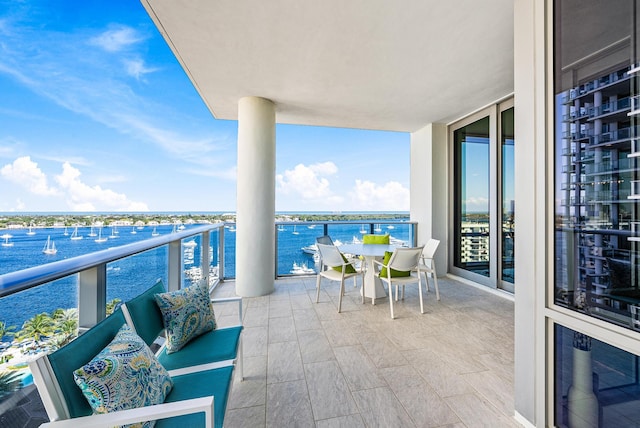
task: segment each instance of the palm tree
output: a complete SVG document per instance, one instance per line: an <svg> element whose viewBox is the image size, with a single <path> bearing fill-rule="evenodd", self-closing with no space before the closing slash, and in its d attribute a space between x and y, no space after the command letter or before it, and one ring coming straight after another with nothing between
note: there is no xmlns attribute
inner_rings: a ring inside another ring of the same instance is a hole
<svg viewBox="0 0 640 428"><path fill-rule="evenodd" d="M19 389L21 383L20 376L20 372L0 372L0 401L7 395L11 394Z"/></svg>
<svg viewBox="0 0 640 428"><path fill-rule="evenodd" d="M5 322L4 321L0 321L0 343L4 337L5 336L14 336L15 332L14 331L16 327L14 326L7 326Z"/></svg>
<svg viewBox="0 0 640 428"><path fill-rule="evenodd" d="M34 340L37 347L42 337L49 337L54 331L54 320L46 313L42 313L36 315L23 323L22 329L18 332L17 336L23 339L26 338L30 338Z"/></svg>
<svg viewBox="0 0 640 428"><path fill-rule="evenodd" d="M68 343L77 336L78 328L78 311L74 308L69 309L57 309L54 313L53 319L55 324L54 328L60 337L56 340L56 344L59 347L63 346Z"/></svg>
<svg viewBox="0 0 640 428"><path fill-rule="evenodd" d="M121 302L121 299L117 298L115 298L108 302L107 301L106 310L106 314L107 316L112 314L117 308Z"/></svg>

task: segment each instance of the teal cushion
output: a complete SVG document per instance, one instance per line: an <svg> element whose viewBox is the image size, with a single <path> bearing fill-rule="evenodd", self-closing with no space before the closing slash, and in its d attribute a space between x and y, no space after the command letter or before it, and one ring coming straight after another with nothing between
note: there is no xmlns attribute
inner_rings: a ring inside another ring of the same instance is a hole
<svg viewBox="0 0 640 428"><path fill-rule="evenodd" d="M111 342L125 322L122 310L118 308L114 313L63 347L48 355L47 358L54 372L71 417L87 416L93 413L92 409L72 376L73 371L87 363Z"/></svg>
<svg viewBox="0 0 640 428"><path fill-rule="evenodd" d="M158 281L153 286L129 301L124 303L130 315L137 334L150 346L154 342L164 329L163 319L162 314L156 302L155 294L167 292L162 282Z"/></svg>
<svg viewBox="0 0 640 428"><path fill-rule="evenodd" d="M146 343L125 324L120 329L113 340L95 357L88 363L73 372L74 379L95 412L100 414L163 403L166 397L173 387L173 383L165 368L160 364ZM137 427L153 427L154 421L129 425Z"/></svg>
<svg viewBox="0 0 640 428"><path fill-rule="evenodd" d="M378 235L373 234L363 235L363 244L384 244L389 245L390 243L390 234Z"/></svg>
<svg viewBox="0 0 640 428"><path fill-rule="evenodd" d="M406 277L410 276L410 271L398 271L400 270L391 269L390 275L392 278L395 277ZM385 251L385 255L383 261L383 265L387 265L393 253L388 251ZM387 277L387 270L386 266L381 269L380 273L380 277L388 278Z"/></svg>
<svg viewBox="0 0 640 428"><path fill-rule="evenodd" d="M183 348L178 353L167 353L165 348L157 355L159 362L168 370L172 370L184 367L195 366L208 363L236 359L242 326L217 329L206 333L192 340L189 345Z"/></svg>
<svg viewBox="0 0 640 428"><path fill-rule="evenodd" d="M354 268L352 264L348 264L345 269L345 273L348 274L356 273L357 272L355 268ZM342 272L343 267L341 266L335 266L331 268L337 271ZM349 263L348 259L343 255L345 254L341 254L342 257L344 262Z"/></svg>
<svg viewBox="0 0 640 428"><path fill-rule="evenodd" d="M167 353L176 352L186 345L192 339L204 333L215 329L216 323L213 309L206 285L197 284L177 291L164 293L154 295L161 312L166 332L166 345Z"/></svg>
<svg viewBox="0 0 640 428"><path fill-rule="evenodd" d="M214 396L214 409L215 427L219 428L223 427L225 411L227 404L233 370L233 366L227 367L193 373L174 377L174 386L171 392L167 397L165 402L175 402L195 398ZM174 428L201 427L205 426L204 412L165 419L156 421L156 428Z"/></svg>

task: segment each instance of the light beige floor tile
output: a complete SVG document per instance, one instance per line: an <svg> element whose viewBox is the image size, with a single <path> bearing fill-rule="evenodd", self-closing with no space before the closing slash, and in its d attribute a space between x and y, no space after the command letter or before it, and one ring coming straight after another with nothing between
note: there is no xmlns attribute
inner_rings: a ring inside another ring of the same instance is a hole
<svg viewBox="0 0 640 428"><path fill-rule="evenodd" d="M384 387L366 390L356 391L353 394L363 419L367 427L414 427L415 425L401 404L389 388Z"/></svg>
<svg viewBox="0 0 640 428"><path fill-rule="evenodd" d="M305 371L308 389L315 419L318 420L349 415L357 413L357 408L350 392L347 384L335 360L323 362L305 364Z"/></svg>
<svg viewBox="0 0 640 428"><path fill-rule="evenodd" d="M236 375L228 405L230 409L258 406L265 404L266 390L266 372L267 360L266 356L260 356L256 357L244 357L244 380L240 380L239 376Z"/></svg>
<svg viewBox="0 0 640 428"><path fill-rule="evenodd" d="M512 423L492 405L486 400L480 397L475 393L452 396L444 398L445 401L457 415L464 424L469 427L507 426L503 424Z"/></svg>
<svg viewBox="0 0 640 428"><path fill-rule="evenodd" d="M268 339L270 344L278 342L287 342L296 340L296 333L293 316L286 317L270 318L269 320Z"/></svg>
<svg viewBox="0 0 640 428"><path fill-rule="evenodd" d="M267 356L268 334L268 326L262 326L260 327L254 327L244 328L242 334L243 352L245 357L258 356L262 355Z"/></svg>
<svg viewBox="0 0 640 428"><path fill-rule="evenodd" d="M364 428L365 426L360 415L356 414L357 415L352 415L334 418L316 421L316 428Z"/></svg>
<svg viewBox="0 0 640 428"><path fill-rule="evenodd" d="M321 329L322 326L314 310L306 309L293 309L293 316L296 330L299 331L306 330Z"/></svg>
<svg viewBox="0 0 640 428"><path fill-rule="evenodd" d="M387 386L386 382L378 373L376 368L369 358L363 347L359 345L357 346L335 347L334 352L339 365L352 391Z"/></svg>
<svg viewBox="0 0 640 428"><path fill-rule="evenodd" d="M265 405L260 406L227 410L224 421L224 426L227 428L237 428L258 427L262 427L266 426L266 414Z"/></svg>
<svg viewBox="0 0 640 428"><path fill-rule="evenodd" d="M299 381L284 382L275 384L271 384L267 386L266 427L315 427L315 425L305 381L300 379Z"/></svg>
<svg viewBox="0 0 640 428"><path fill-rule="evenodd" d="M245 311L243 323L244 326L247 327L268 326L269 312L269 306L249 306Z"/></svg>
<svg viewBox="0 0 640 428"><path fill-rule="evenodd" d="M474 373L463 375L464 379L487 400L505 414L514 414L514 398L513 384L508 382L489 370L484 372Z"/></svg>
<svg viewBox="0 0 640 428"><path fill-rule="evenodd" d="M322 329L317 330L307 330L299 331L297 336L303 363L319 362L323 361L336 360L332 349Z"/></svg>
<svg viewBox="0 0 640 428"><path fill-rule="evenodd" d="M298 345L297 341L295 342L284 342L269 344L268 349L267 380L267 384L304 379L304 372Z"/></svg>

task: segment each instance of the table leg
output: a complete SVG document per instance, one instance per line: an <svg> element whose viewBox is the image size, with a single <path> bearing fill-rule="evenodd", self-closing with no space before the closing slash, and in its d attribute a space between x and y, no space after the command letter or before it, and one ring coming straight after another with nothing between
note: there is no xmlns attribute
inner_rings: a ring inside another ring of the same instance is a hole
<svg viewBox="0 0 640 428"><path fill-rule="evenodd" d="M386 292L380 280L377 276L375 272L374 256L365 256L365 261L367 269L364 276L363 284L364 296L372 299L372 304L375 304L375 298L381 298L386 296Z"/></svg>

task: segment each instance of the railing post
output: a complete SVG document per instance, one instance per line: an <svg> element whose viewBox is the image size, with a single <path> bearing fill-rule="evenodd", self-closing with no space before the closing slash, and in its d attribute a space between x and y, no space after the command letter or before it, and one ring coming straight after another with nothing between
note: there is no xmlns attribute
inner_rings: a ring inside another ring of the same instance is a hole
<svg viewBox="0 0 640 428"><path fill-rule="evenodd" d="M94 267L78 272L78 302L79 328L90 328L106 317L106 265L104 263Z"/></svg>
<svg viewBox="0 0 640 428"><path fill-rule="evenodd" d="M181 240L179 239L175 241L171 241L168 245L168 291L175 291L182 288L182 278L183 264L182 255Z"/></svg>
<svg viewBox="0 0 640 428"><path fill-rule="evenodd" d="M202 273L202 277L209 288L211 284L210 263L211 254L209 248L210 236L210 232L206 230L201 236L201 247L202 245L201 254L201 259L200 261Z"/></svg>
<svg viewBox="0 0 640 428"><path fill-rule="evenodd" d="M218 237L218 273L219 281L224 281L225 275L224 271L225 259L225 248L224 244L225 240L224 235L225 231L224 227L217 228L219 232Z"/></svg>
<svg viewBox="0 0 640 428"><path fill-rule="evenodd" d="M274 222L274 241L275 245L274 254L274 271L275 275L274 275L277 280L278 276L278 238L279 236L278 231L278 227Z"/></svg>

